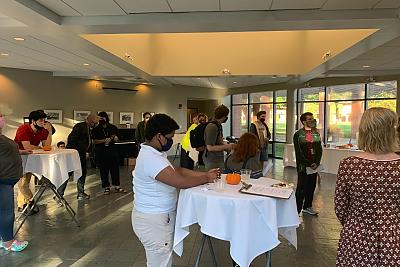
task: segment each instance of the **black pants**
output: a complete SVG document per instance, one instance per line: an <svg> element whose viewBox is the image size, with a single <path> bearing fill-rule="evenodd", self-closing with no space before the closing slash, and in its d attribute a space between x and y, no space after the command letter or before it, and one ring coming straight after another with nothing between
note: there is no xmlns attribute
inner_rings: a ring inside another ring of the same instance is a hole
<svg viewBox="0 0 400 267"><path fill-rule="evenodd" d="M118 153L117 153L111 149L109 150L102 150L96 151L96 156L97 166L98 166L100 170L100 174L102 183L102 187L105 188L110 187L109 176L109 172L111 175L112 185L115 186L119 186L120 184L119 164L119 160Z"/></svg>
<svg viewBox="0 0 400 267"><path fill-rule="evenodd" d="M203 151L199 151L198 158L198 165L204 166L203 156L204 152L204 149Z"/></svg>
<svg viewBox="0 0 400 267"><path fill-rule="evenodd" d="M317 173L308 175L304 172L305 173L301 172L302 173L298 173L298 182L296 190L296 196L297 210L299 214L303 209L304 209L312 207L312 205L314 193L316 186L317 177Z"/></svg>
<svg viewBox="0 0 400 267"><path fill-rule="evenodd" d="M189 152L188 152L184 149L181 146L180 161L180 167L188 169L193 170L194 166L194 162L189 156Z"/></svg>
<svg viewBox="0 0 400 267"><path fill-rule="evenodd" d="M84 193L84 187L86 179L87 171L87 165L86 152L77 151L79 152L80 161L81 165L82 173L81 177L78 179L77 184L77 193L80 194ZM62 184L57 190L60 195L63 196L68 183L68 180ZM72 171L69 175L70 176L72 175Z"/></svg>

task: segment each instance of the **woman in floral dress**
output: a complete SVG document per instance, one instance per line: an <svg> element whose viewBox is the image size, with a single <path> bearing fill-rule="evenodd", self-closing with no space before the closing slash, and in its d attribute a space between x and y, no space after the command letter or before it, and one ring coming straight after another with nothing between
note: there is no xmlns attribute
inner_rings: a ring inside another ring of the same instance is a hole
<svg viewBox="0 0 400 267"><path fill-rule="evenodd" d="M396 113L384 108L371 108L363 114L359 128L359 148L365 151L358 156L346 158L339 165L335 195L335 212L343 227L340 237L336 263L337 267L361 267L365 266L374 267L400 267L400 156L394 153L397 149L397 137L396 128L398 120Z"/></svg>

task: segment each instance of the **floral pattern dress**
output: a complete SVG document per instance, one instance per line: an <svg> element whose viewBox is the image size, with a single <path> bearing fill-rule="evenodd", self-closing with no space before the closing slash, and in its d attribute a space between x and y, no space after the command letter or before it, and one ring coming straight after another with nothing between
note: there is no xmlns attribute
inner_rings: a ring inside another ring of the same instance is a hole
<svg viewBox="0 0 400 267"><path fill-rule="evenodd" d="M400 267L400 160L382 161L369 160L357 157L349 157L340 163L337 179L335 195L335 210L337 217L343 226L340 236L337 254L336 267Z"/></svg>

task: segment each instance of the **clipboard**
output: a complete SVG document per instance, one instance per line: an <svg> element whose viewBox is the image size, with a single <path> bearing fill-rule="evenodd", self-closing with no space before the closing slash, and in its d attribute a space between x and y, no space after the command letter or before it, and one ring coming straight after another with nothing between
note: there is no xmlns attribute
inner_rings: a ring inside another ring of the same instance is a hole
<svg viewBox="0 0 400 267"><path fill-rule="evenodd" d="M261 196L276 198L281 199L289 199L293 192L293 188L279 188L266 185L257 185L245 183L244 182L242 188L238 191L241 193L254 195Z"/></svg>

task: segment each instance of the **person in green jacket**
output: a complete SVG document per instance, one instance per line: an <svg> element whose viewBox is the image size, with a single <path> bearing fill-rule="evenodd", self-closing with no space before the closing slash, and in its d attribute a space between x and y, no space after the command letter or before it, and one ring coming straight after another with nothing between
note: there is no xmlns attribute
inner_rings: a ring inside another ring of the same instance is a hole
<svg viewBox="0 0 400 267"><path fill-rule="evenodd" d="M304 127L298 130L294 135L293 140L295 151L297 171L298 173L298 181L296 191L296 200L298 213L302 212L308 214L316 216L319 213L312 208L313 197L316 185L317 177L317 172L311 174L307 174L307 170L309 172L317 169L320 164L322 153L321 137L316 127L316 121L314 118L312 113L308 112L301 115L300 120Z"/></svg>
<svg viewBox="0 0 400 267"><path fill-rule="evenodd" d="M147 121L151 118L151 114L150 112L146 112L144 113L143 114L143 121L140 121L137 126L135 133L135 138L137 143L138 143L140 149L140 144L145 142L145 128Z"/></svg>

